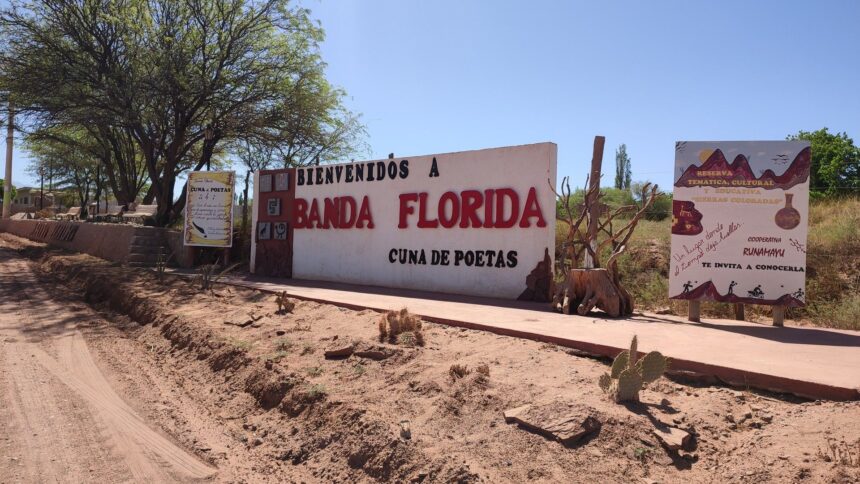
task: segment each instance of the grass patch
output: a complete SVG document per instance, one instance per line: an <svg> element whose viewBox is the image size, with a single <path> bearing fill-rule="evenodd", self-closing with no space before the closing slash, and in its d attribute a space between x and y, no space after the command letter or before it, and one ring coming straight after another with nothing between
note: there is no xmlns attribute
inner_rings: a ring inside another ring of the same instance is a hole
<svg viewBox="0 0 860 484"><path fill-rule="evenodd" d="M315 400L325 398L328 394L328 389L324 385L320 384L316 384L309 387L306 393L310 399Z"/></svg>
<svg viewBox="0 0 860 484"><path fill-rule="evenodd" d="M310 367L305 369L306 374L311 377L316 377L320 376L324 373L324 369L322 367L316 366L318 367Z"/></svg>
<svg viewBox="0 0 860 484"><path fill-rule="evenodd" d="M228 340L231 345L237 348L246 352L250 350L253 346L252 342L246 340L236 339L231 339Z"/></svg>
<svg viewBox="0 0 860 484"><path fill-rule="evenodd" d="M274 361L278 361L284 358L289 354L285 351L278 351L276 352L271 354L266 357L267 360Z"/></svg>
<svg viewBox="0 0 860 484"><path fill-rule="evenodd" d="M281 338L276 341L275 346L276 350L287 353L294 347L294 343L287 338Z"/></svg>

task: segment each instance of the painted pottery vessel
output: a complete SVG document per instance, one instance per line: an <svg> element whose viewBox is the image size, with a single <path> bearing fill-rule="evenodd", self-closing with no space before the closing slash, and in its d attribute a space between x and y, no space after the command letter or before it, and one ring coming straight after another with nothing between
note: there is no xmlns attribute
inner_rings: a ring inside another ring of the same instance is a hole
<svg viewBox="0 0 860 484"><path fill-rule="evenodd" d="M787 193L785 195L785 206L776 213L775 220L776 225L783 229L788 230L795 228L800 224L801 218L800 213L792 206L793 194Z"/></svg>

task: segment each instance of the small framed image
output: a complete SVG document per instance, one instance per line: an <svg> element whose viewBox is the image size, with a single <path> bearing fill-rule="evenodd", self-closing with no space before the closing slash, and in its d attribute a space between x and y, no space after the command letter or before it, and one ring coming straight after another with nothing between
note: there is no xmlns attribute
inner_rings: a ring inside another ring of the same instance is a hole
<svg viewBox="0 0 860 484"><path fill-rule="evenodd" d="M272 174L261 174L259 178L260 180L260 192L272 192Z"/></svg>
<svg viewBox="0 0 860 484"><path fill-rule="evenodd" d="M274 191L289 191L289 173L287 172L275 173L275 186Z"/></svg>
<svg viewBox="0 0 860 484"><path fill-rule="evenodd" d="M288 222L278 222L273 224L274 230L273 228L274 240L287 240L288 228Z"/></svg>
<svg viewBox="0 0 860 484"><path fill-rule="evenodd" d="M257 240L271 240L271 222L258 222L257 227Z"/></svg>
<svg viewBox="0 0 860 484"><path fill-rule="evenodd" d="M280 216L281 210L281 202L280 198L275 197L268 199L267 204L267 214L270 216Z"/></svg>

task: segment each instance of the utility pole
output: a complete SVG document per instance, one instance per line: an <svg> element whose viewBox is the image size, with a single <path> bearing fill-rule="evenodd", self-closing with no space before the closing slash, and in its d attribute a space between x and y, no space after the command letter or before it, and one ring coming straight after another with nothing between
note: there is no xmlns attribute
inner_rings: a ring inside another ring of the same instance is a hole
<svg viewBox="0 0 860 484"><path fill-rule="evenodd" d="M12 102L10 100L8 110L8 119L6 145L6 162L5 167L4 190L2 213L2 219L7 219L11 216L12 188L12 167L13 147L14 131L13 133L14 115Z"/></svg>

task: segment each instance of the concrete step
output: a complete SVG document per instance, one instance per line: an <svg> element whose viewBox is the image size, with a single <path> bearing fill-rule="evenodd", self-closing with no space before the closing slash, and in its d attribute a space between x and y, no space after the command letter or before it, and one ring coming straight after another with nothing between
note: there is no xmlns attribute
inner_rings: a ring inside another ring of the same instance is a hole
<svg viewBox="0 0 860 484"><path fill-rule="evenodd" d="M135 243L130 246L130 253L156 254L163 253L166 257L169 253L169 249L165 246L159 245L142 245Z"/></svg>
<svg viewBox="0 0 860 484"><path fill-rule="evenodd" d="M130 253L127 259L127 262L132 263L140 263L155 264L158 260L158 254L150 254Z"/></svg>
<svg viewBox="0 0 860 484"><path fill-rule="evenodd" d="M143 236L135 235L132 239L132 244L135 245L161 246L164 245L164 239L161 237L155 237Z"/></svg>
<svg viewBox="0 0 860 484"><path fill-rule="evenodd" d="M139 262L128 262L128 266L130 267L149 268L153 267L156 265L153 263Z"/></svg>

